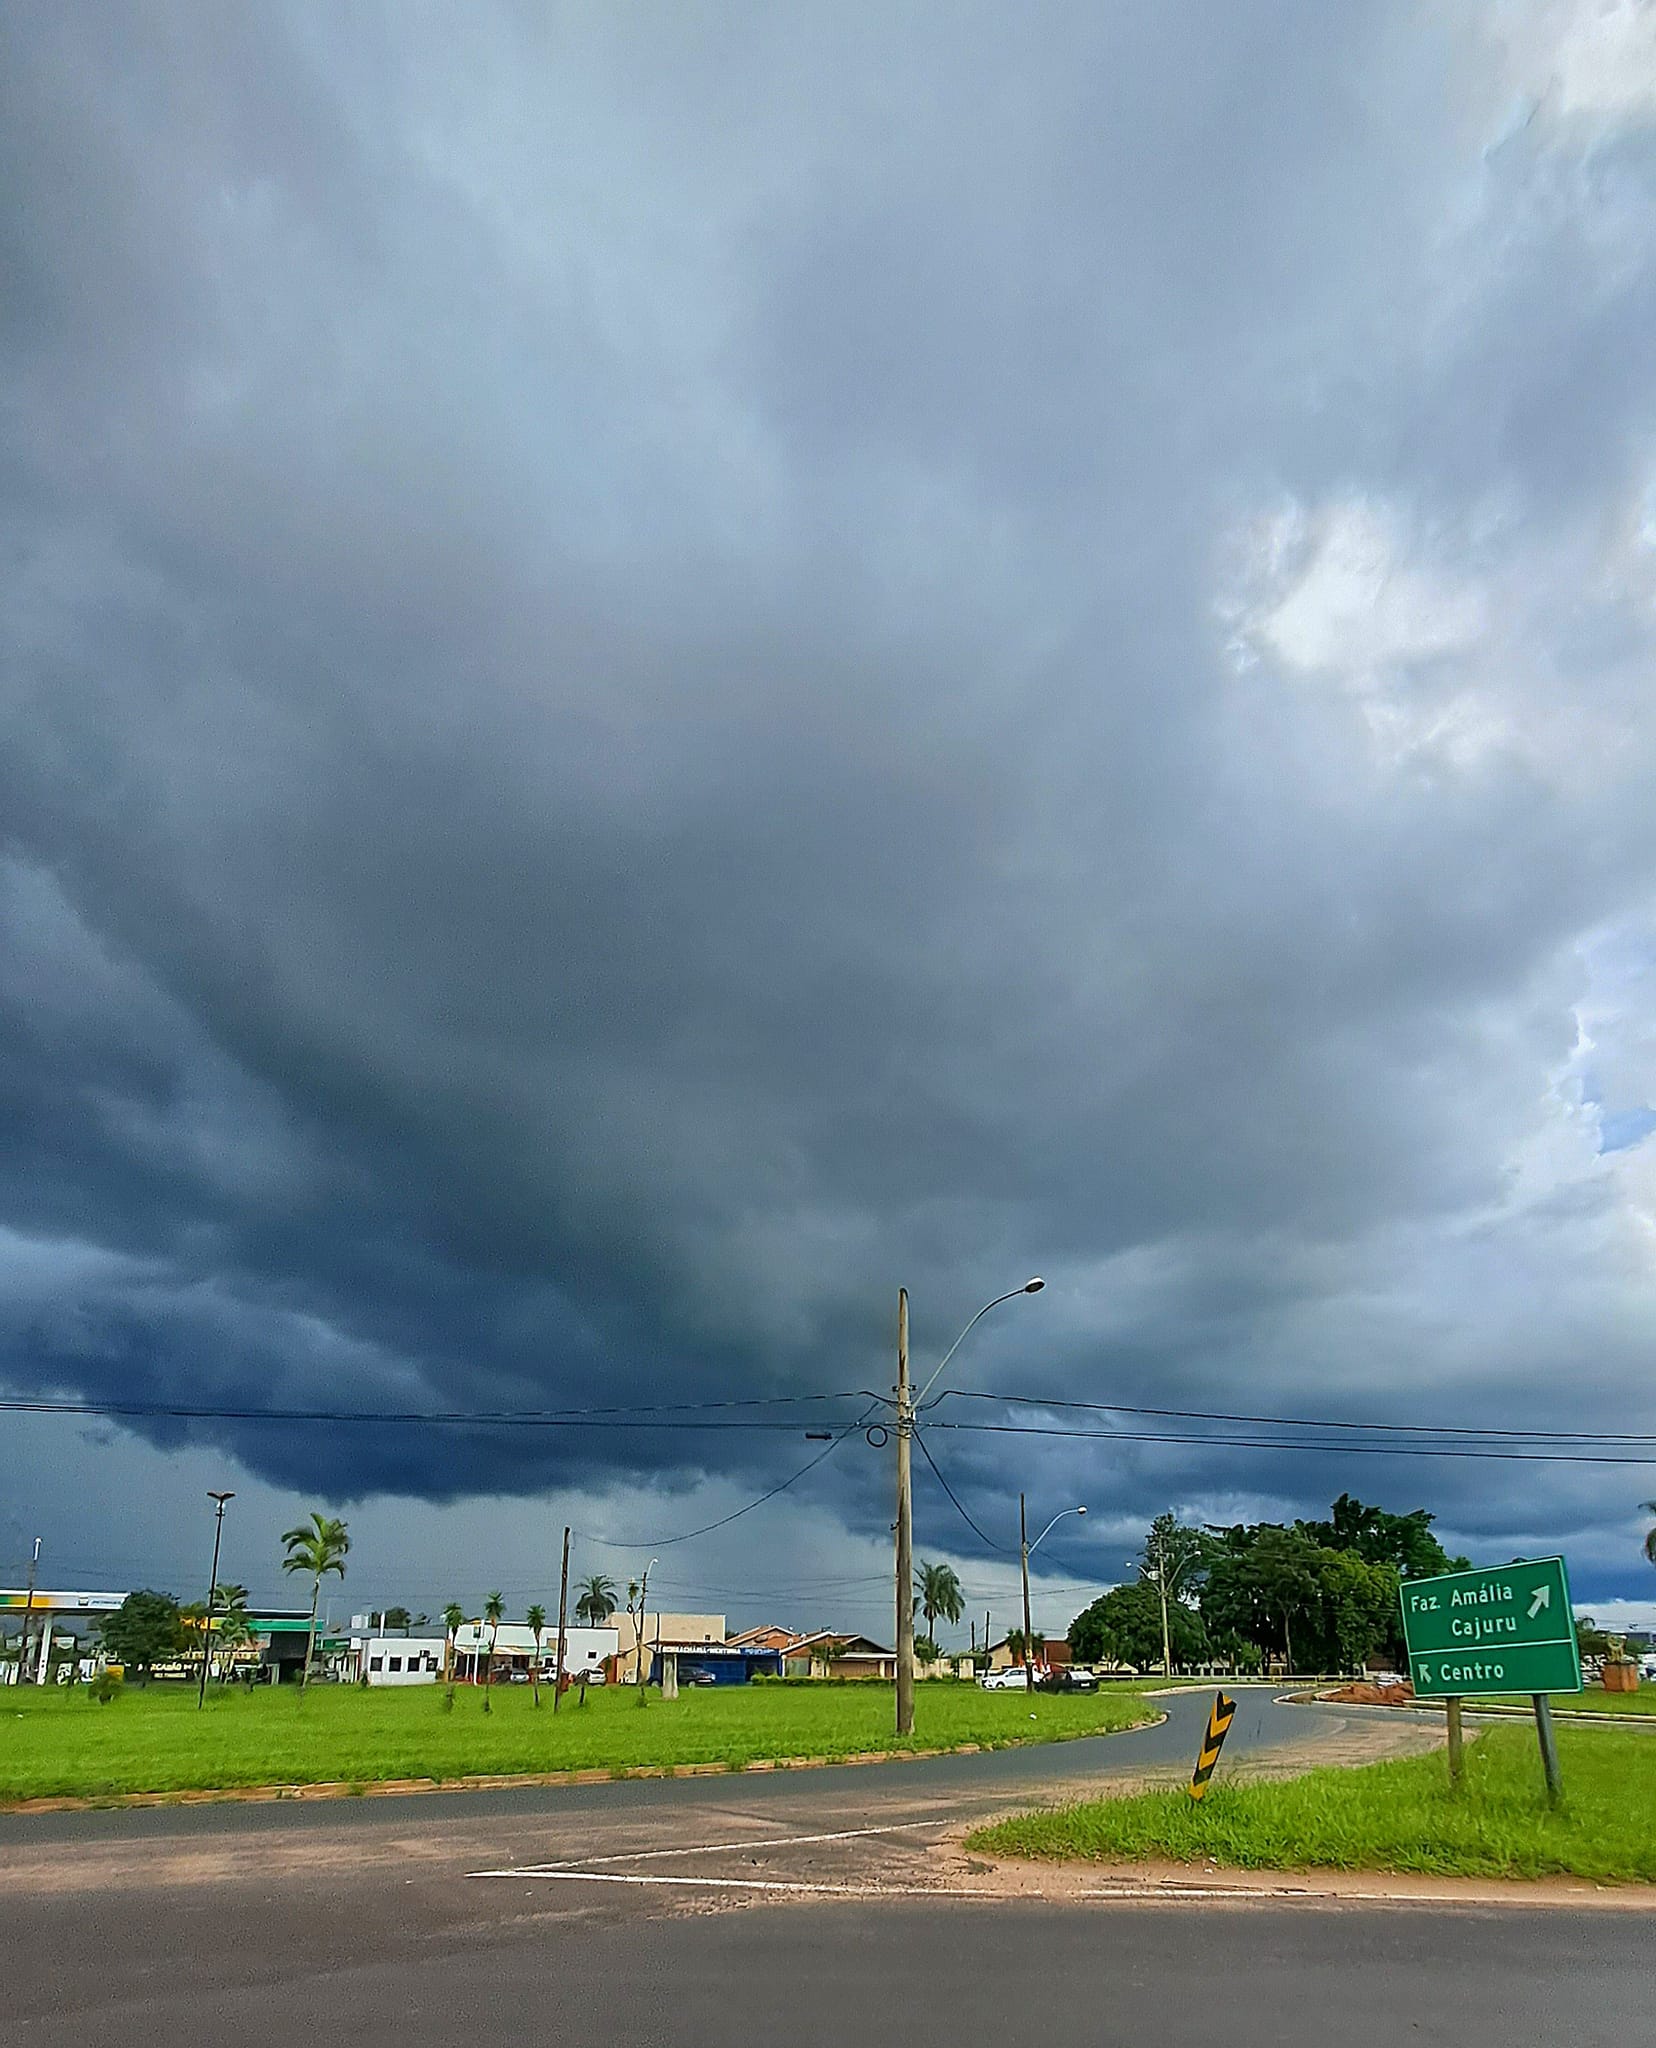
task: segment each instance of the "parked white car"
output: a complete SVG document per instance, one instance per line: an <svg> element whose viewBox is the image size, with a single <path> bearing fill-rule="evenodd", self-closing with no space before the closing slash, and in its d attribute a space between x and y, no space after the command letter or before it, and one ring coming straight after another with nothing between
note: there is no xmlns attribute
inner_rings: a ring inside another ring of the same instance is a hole
<svg viewBox="0 0 1656 2048"><path fill-rule="evenodd" d="M1026 1690L1028 1685L1028 1673L1021 1664L985 1673L979 1680L980 1687L985 1690Z"/></svg>

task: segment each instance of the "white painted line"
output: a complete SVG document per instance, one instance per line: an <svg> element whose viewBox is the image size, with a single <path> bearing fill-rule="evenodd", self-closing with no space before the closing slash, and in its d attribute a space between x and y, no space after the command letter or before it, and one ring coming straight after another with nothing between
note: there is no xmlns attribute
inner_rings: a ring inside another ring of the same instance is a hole
<svg viewBox="0 0 1656 2048"><path fill-rule="evenodd" d="M467 1873L475 1878L581 1882L645 1887L662 1886L738 1889L773 1892L865 1897L899 1895L946 1899L953 1897L990 1898L998 1895L985 1890L959 1890L911 1885L860 1885L738 1878L604 1872L570 1869L504 1869Z"/></svg>
<svg viewBox="0 0 1656 2048"><path fill-rule="evenodd" d="M787 1837L757 1837L733 1841L554 1860L525 1868L529 1871L550 1873L598 1864L626 1863L668 1857L761 1850L849 1840L951 1825L949 1817Z"/></svg>

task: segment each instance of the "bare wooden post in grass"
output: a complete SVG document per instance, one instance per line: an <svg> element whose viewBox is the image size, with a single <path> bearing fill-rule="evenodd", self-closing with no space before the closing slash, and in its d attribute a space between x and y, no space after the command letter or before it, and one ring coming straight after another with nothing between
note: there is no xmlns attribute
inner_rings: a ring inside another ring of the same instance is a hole
<svg viewBox="0 0 1656 2048"><path fill-rule="evenodd" d="M566 1525L563 1537L556 1657L554 1677L554 1713L558 1713L564 1682L568 1577L571 1529Z"/></svg>

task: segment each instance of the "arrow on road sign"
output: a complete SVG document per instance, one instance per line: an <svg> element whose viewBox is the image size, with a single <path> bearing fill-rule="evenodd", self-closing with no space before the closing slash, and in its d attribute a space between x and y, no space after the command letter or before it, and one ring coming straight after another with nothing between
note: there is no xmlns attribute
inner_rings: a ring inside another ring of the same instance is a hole
<svg viewBox="0 0 1656 2048"><path fill-rule="evenodd" d="M1534 1619L1543 1607L1550 1607L1551 1585L1543 1584L1534 1590L1528 1611L1528 1619Z"/></svg>

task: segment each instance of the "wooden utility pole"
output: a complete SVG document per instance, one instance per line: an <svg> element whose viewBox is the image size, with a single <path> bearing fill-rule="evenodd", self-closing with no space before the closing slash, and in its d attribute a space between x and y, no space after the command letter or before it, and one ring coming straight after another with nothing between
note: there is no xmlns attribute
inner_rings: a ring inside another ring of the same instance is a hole
<svg viewBox="0 0 1656 2048"><path fill-rule="evenodd" d="M1032 1643L1028 1562L1029 1557L1024 1494L1020 1491L1020 1544L1022 1571L1023 1631L1024 1664L1026 1677L1026 1691L1033 1694Z"/></svg>
<svg viewBox="0 0 1656 2048"><path fill-rule="evenodd" d="M905 1288L899 1290L898 1333L898 1370L896 1424L897 1476L895 1586L897 1646L896 1671L896 1734L911 1735L914 1727L914 1662L911 1457L912 1420L909 1363L908 1296Z"/></svg>
<svg viewBox="0 0 1656 2048"><path fill-rule="evenodd" d="M567 1525L563 1533L562 1559L558 1619L556 1658L554 1677L554 1714L558 1712L563 1688L566 1645L566 1625L568 1578L571 1530Z"/></svg>

